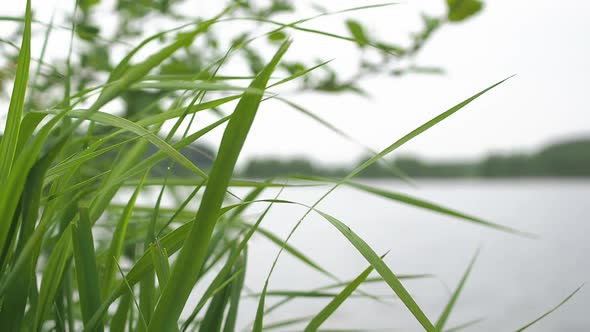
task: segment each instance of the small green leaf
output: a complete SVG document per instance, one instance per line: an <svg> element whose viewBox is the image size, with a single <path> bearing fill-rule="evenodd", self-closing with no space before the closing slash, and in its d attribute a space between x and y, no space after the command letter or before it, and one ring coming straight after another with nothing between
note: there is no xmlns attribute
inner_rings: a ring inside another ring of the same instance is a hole
<svg viewBox="0 0 590 332"><path fill-rule="evenodd" d="M346 23L348 29L352 36L356 42L361 48L366 46L366 45L370 43L366 33L363 27L358 21L352 20L347 20Z"/></svg>
<svg viewBox="0 0 590 332"><path fill-rule="evenodd" d="M269 41L274 42L280 42L286 39L286 35L284 32L280 31L275 31L268 35L268 37Z"/></svg>
<svg viewBox="0 0 590 332"><path fill-rule="evenodd" d="M448 12L448 17L449 21L453 22L457 22L462 21L476 14L482 10L483 6L482 1L478 0L447 0Z"/></svg>
<svg viewBox="0 0 590 332"><path fill-rule="evenodd" d="M100 30L100 28L94 25L91 25L82 23L77 25L76 30L77 35L82 39L89 41L91 41L95 39L99 34Z"/></svg>
<svg viewBox="0 0 590 332"><path fill-rule="evenodd" d="M90 9L94 6L99 4L102 1L100 0L79 0L78 3L78 4L80 8L84 13L88 13Z"/></svg>

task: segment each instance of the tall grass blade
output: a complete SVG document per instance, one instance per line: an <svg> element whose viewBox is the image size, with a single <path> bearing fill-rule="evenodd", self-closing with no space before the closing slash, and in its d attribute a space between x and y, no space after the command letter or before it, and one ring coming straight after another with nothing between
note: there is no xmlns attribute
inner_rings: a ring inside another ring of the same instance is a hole
<svg viewBox="0 0 590 332"><path fill-rule="evenodd" d="M299 250L281 239L276 235L269 231L261 227L258 227L257 232L278 246L284 248L284 250L291 254L291 255L310 267L333 279L337 278L333 274L328 271L315 262ZM246 222L242 222L242 224L249 227L253 226Z"/></svg>
<svg viewBox="0 0 590 332"><path fill-rule="evenodd" d="M477 258L479 254L479 250L477 250L462 278L448 303L445 307L439 318L436 323L435 327L438 331L442 331L454 307L469 275Z"/></svg>
<svg viewBox="0 0 590 332"><path fill-rule="evenodd" d="M375 269L396 294L427 332L436 331L435 328L422 310L403 286L397 277L374 251L359 237L347 226L335 218L327 214L320 211L316 211L334 226L341 234L345 236Z"/></svg>
<svg viewBox="0 0 590 332"><path fill-rule="evenodd" d="M477 319L466 322L453 327L446 330L443 332L456 332L461 331L472 326L477 324L484 320L483 318L479 318L481 319Z"/></svg>
<svg viewBox="0 0 590 332"><path fill-rule="evenodd" d="M212 20L203 22L195 29L187 33L179 34L174 42L163 48L159 51L151 55L145 60L138 64L129 66L125 62L129 62L130 57L124 58L121 65L116 68L120 69L113 72L117 78L109 85L103 89L100 95L89 110L92 114L127 89L133 84L137 82L146 75L154 68L167 59L179 49L188 46L192 43L196 36L207 31L211 24L223 14L224 12Z"/></svg>
<svg viewBox="0 0 590 332"><path fill-rule="evenodd" d="M129 315L129 311L131 310L131 294L126 294L122 296L117 308L111 320L109 327L111 332L125 332L125 327L127 323Z"/></svg>
<svg viewBox="0 0 590 332"><path fill-rule="evenodd" d="M204 317L199 326L199 332L220 332L222 328L223 324L224 313L230 297L231 291L231 283L227 284L224 284L222 288L218 291L211 301L207 310ZM242 270L239 274L243 274Z"/></svg>
<svg viewBox="0 0 590 332"><path fill-rule="evenodd" d="M366 279L373 270L373 266L369 266L356 278L349 284L333 299L314 317L312 319L306 327L304 332L315 332L337 309Z"/></svg>
<svg viewBox="0 0 590 332"><path fill-rule="evenodd" d="M267 279L264 284L260 297L258 304L254 322L252 330L254 332L262 332L263 330L263 322L265 303L266 296L268 288L268 284L269 280Z"/></svg>
<svg viewBox="0 0 590 332"><path fill-rule="evenodd" d="M242 290L244 286L247 262L247 252L244 248L244 254L240 256L237 261L234 270L237 271L243 271L237 276L236 280L232 283L230 287L229 304L229 308L224 323L223 332L234 332L235 330L241 297Z"/></svg>
<svg viewBox="0 0 590 332"><path fill-rule="evenodd" d="M148 141L165 153L170 157L189 170L202 177L207 179L207 174L195 165L189 160L166 142L155 134L136 123L124 118L111 114L99 112L95 112L91 115L87 117L90 119L103 124L120 128L133 133ZM86 118L86 113L79 114L84 118ZM75 113L69 112L70 116Z"/></svg>
<svg viewBox="0 0 590 332"><path fill-rule="evenodd" d="M61 235L59 240L50 255L42 276L38 303L33 327L33 331L40 331L45 320L50 310L55 299L56 294L66 267L66 264L69 259L72 248L72 231L71 226L68 226Z"/></svg>
<svg viewBox="0 0 590 332"><path fill-rule="evenodd" d="M507 80L507 78L483 90L423 124L396 141L392 144L375 155L351 172L332 187L310 206L303 216L298 221L289 234L285 242L287 242L305 219L326 197L343 184L351 180L361 172L404 144L437 124L458 111L488 91ZM405 304L427 331L433 331L434 327L394 275L382 261L380 267L375 266L375 268L381 275L385 274L384 278ZM283 250L281 249L277 255L268 275L265 285L266 285ZM365 254L370 253L362 246L357 248L358 251L364 250ZM380 263L374 260L374 256L367 256L364 258L371 257L371 263ZM339 228L342 232L346 229L344 228ZM260 301L263 301L264 291ZM345 236L351 234L343 233ZM358 244L367 245L362 242ZM334 223L335 227L339 223Z"/></svg>
<svg viewBox="0 0 590 332"><path fill-rule="evenodd" d="M29 75L31 51L31 23L32 17L30 0L27 0L26 7L24 27L22 42L17 62L17 68L6 122L2 139L0 142L0 184L3 186L11 171L15 157L16 149L18 141L20 125L25 103L25 98Z"/></svg>
<svg viewBox="0 0 590 332"><path fill-rule="evenodd" d="M373 164L377 161L395 150L401 146L439 123L449 117L481 96L492 89L503 83L513 76L511 76L488 87L463 101L428 121L402 137L376 155L372 157L358 167L345 178L349 180Z"/></svg>
<svg viewBox="0 0 590 332"><path fill-rule="evenodd" d="M541 320L543 319L554 312L571 299L584 285L583 283L582 285L577 288L556 306L536 319L522 327L516 330L516 332L520 332L525 330L537 323Z"/></svg>
<svg viewBox="0 0 590 332"><path fill-rule="evenodd" d="M37 158L43 147L44 143L55 125L59 121L63 118L64 112L52 119L42 127L32 141L24 148L22 153L17 159L15 165L15 169L19 169L19 172L13 172L8 179L6 186L0 192L0 215L13 216L26 183L27 176L34 165ZM40 223L22 249L11 269L0 282L0 295L3 295L7 288L11 287L14 282L22 276L23 270L28 267L28 260L34 252L40 248L42 239L49 225L47 222L43 223L43 217ZM0 223L0 239L6 239L9 226L9 223ZM53 146L49 154L56 153L62 148L65 141L63 139ZM43 213L53 210L46 207Z"/></svg>
<svg viewBox="0 0 590 332"><path fill-rule="evenodd" d="M247 244L257 230L269 211L272 207L274 203L271 203L258 218L255 224L251 226L237 247L232 253L223 269L218 274L213 281L210 286L205 292L200 301L184 324L183 329L184 331L195 318L207 299L211 296L213 290L220 285L226 282L224 280L229 273L231 268L233 267L235 271L239 271L243 268L245 268L245 259ZM255 198L261 193L263 189L259 187L251 191L246 198ZM244 272L238 278L236 282L240 283L240 294L243 286ZM242 211L241 207L237 207L234 211L238 211L230 216L231 220L237 216ZM240 253L244 252L243 263L240 259ZM282 193L282 189L276 194L276 198ZM237 303L235 299L234 300L236 308L233 309L237 311ZM234 324L230 323L228 329ZM234 297L239 295L234 295Z"/></svg>
<svg viewBox="0 0 590 332"><path fill-rule="evenodd" d="M152 257L154 268L157 276L160 289L163 289L167 283L169 279L170 272L170 268L168 260L168 255L165 248L162 248L157 238L156 241L151 244L151 248L150 252Z"/></svg>
<svg viewBox="0 0 590 332"><path fill-rule="evenodd" d="M262 98L261 94L254 94L246 92L238 104L230 121L224 133L218 153L210 174L209 183L205 191L195 222L187 239L186 239L171 273L169 282L164 289L156 308L148 330L152 332L163 332L172 331L176 329L178 319L186 301L198 277L198 273L202 266L221 205L238 157ZM257 89L264 90L274 69L290 44L290 42L286 42L279 49L275 56L267 66L252 83L250 87Z"/></svg>
<svg viewBox="0 0 590 332"><path fill-rule="evenodd" d="M100 288L98 278L98 269L97 269L95 252L88 207L82 206L80 209L80 217L77 223L72 224L72 238L78 288L83 321L88 322L92 315L99 307L101 302L100 297ZM102 326L98 326L94 331L103 331Z"/></svg>
<svg viewBox="0 0 590 332"><path fill-rule="evenodd" d="M147 329L147 323L144 317L143 316L140 306L135 297L133 291L133 289L129 283L128 283L126 278L122 270L120 265L117 262L117 268L128 291L128 295L133 298L133 301L138 312L138 316L140 317L141 321L141 326L144 330ZM94 324L98 323L93 323L93 324L89 324L90 327L85 329L84 331L90 331L91 328L93 328Z"/></svg>
<svg viewBox="0 0 590 332"><path fill-rule="evenodd" d="M108 251L106 263L103 274L101 288L103 293L103 298L106 298L106 294L109 294L111 288L116 274L117 264L121 255L129 221L133 212L137 199L143 187L143 183L147 177L147 172L142 178L132 195L121 216L113 234Z"/></svg>
<svg viewBox="0 0 590 332"><path fill-rule="evenodd" d="M24 148L27 143L37 127L46 116L45 114L35 113L26 113L20 125L18 142L17 147L15 153L18 156Z"/></svg>

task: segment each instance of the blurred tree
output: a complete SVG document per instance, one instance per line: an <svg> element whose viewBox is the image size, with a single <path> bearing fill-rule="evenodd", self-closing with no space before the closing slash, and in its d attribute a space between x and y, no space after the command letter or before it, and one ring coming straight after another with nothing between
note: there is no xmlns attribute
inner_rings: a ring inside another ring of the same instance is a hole
<svg viewBox="0 0 590 332"><path fill-rule="evenodd" d="M115 49L124 45L133 45L135 41L146 37L143 26L147 22L173 22L185 24L206 19L191 17L179 9L187 0L116 0L111 12L94 12L102 0L78 0L79 14L73 17L77 38L83 42L82 50L73 55L79 59L72 59L72 78L79 90L101 83L101 79L113 69ZM362 21L349 19L344 22L350 36L338 36L353 41L363 50L356 73L351 79L345 79L328 65L323 67L327 75L312 74L310 78L302 80L302 89L330 92L352 91L360 93L359 82L361 78L387 71L395 76L415 72L440 72L432 68L422 68L413 64L403 68L404 59L413 58L436 31L446 24L462 21L478 13L483 7L481 1L471 0L447 0L448 12L444 17L432 17L422 13L423 29L411 35L411 45L401 46L388 40L381 40L369 35ZM202 70L222 57L227 50L221 47L229 42L235 44L240 41L245 41L249 36L242 34L233 36L226 33L219 34L213 27L206 35L206 48L198 44L188 45L182 54L177 54L157 69L160 75L203 75ZM275 17L281 14L296 13L298 8L292 0L255 1L230 0L226 2L231 9L225 15L225 19L247 19L266 26L277 27ZM41 72L41 79L36 86L40 90L55 93L50 87L63 86L66 59L52 59L51 70ZM239 53L248 65L252 74L258 73L263 62L260 47L255 48L248 44L242 44ZM134 108L143 106L146 100L159 96L142 91L130 93L124 97L127 111L133 113ZM14 72L14 56L19 48L14 45L8 47L5 42L3 46L4 56L10 59L2 69L0 78L8 79L8 73ZM293 74L314 65L296 61L282 63L282 69L288 73ZM52 98L47 98L42 94L37 94L33 104L36 108L51 106ZM267 43L279 43L288 36L283 30L267 35ZM116 25L111 35L106 35L99 23L104 20ZM327 9L316 6L319 16L328 13ZM295 29L303 28L302 22L290 25ZM161 35L158 40L164 44L168 35ZM376 61L370 51L378 53L381 58ZM17 40L18 32L13 37Z"/></svg>
<svg viewBox="0 0 590 332"><path fill-rule="evenodd" d="M65 52L63 59L39 59L43 62L34 78L34 90L29 96L28 109L42 109L51 107L71 91L80 91L102 84L120 60L116 56L120 48L130 49L148 36L144 25L164 22L178 27L204 21L209 17L194 18L180 8L190 2L186 0L114 0L114 5L105 12L101 0L78 0L78 9L75 15L70 16L70 22L45 25L47 35L53 29L62 29L73 24L75 28L76 47L69 64ZM350 19L343 22L349 35L337 36L329 32L306 29L303 25L304 21L280 23L279 15L296 13L301 5L289 0L253 1L229 0L222 19L248 21L260 27L276 28L282 25L314 33L326 34L354 42L361 51L357 68L351 68L352 74L339 72L327 65L300 78L298 90L331 93L351 92L362 94L361 84L363 80L374 75L388 73L393 77L413 73L440 73L441 69L418 66L413 59L435 32L446 24L462 21L478 13L482 8L481 2L473 0L446 0L448 11L443 17L432 17L422 13L423 29L411 34L411 43L405 47L388 40L381 40L369 34L361 19ZM265 62L262 55L264 47L250 45L251 36L241 31L231 34L219 24L210 28L199 43L189 43L181 52L177 52L155 70L152 74L186 81L203 80L215 81L216 67L210 64L224 64L229 47L233 47L236 58L245 64L252 75L257 74ZM142 89L128 91L121 96L119 113L135 122L138 116L165 111L163 107L180 97L179 93L169 93L165 90ZM6 60L0 71L0 82L11 82L15 69L15 58L19 48L10 40L18 40L19 30L14 36L1 39L0 51ZM324 62L319 59L310 63L300 60L283 61L281 67L285 74L292 75ZM281 43L290 31L286 29L269 33L265 39L268 44ZM173 34L163 33L150 42L163 45L169 41ZM102 25L105 21L116 26L109 35ZM318 17L328 13L327 9L315 6ZM188 155L206 149L201 147L187 150ZM91 128L98 133L109 129L98 126ZM66 84L66 77L70 78L71 84Z"/></svg>

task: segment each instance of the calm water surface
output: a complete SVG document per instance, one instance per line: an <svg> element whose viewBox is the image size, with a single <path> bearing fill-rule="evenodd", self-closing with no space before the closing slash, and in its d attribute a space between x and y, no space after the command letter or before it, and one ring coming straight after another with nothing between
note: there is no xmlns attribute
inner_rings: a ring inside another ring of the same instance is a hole
<svg viewBox="0 0 590 332"><path fill-rule="evenodd" d="M558 303L573 290L590 279L590 267L588 263L590 220L590 180L574 179L565 180L539 180L465 181L418 181L416 189L397 181L373 181L368 184L414 195L491 221L536 234L538 239L520 237L390 201L348 188L340 188L318 207L343 221L380 254L390 250L385 262L396 274L412 274L427 273L436 275L435 279L411 280L403 283L432 320L436 320L475 252L481 246L481 253L447 326L452 327L475 319L484 319L465 331L513 331L532 320ZM369 265L363 257L328 223L316 215L310 215L289 242L341 279L352 279ZM338 329L362 328L389 331L421 331L420 326L384 283L364 286L365 291L388 298L385 303L351 297L322 327ZM568 303L534 327L530 331L590 331L590 290L586 286ZM308 290L328 284L332 281L285 253L281 258L269 285L269 290ZM253 240L250 246L246 285L253 294L260 291L278 248L261 236ZM264 227L284 237L305 211L302 207L276 205L263 222ZM320 310L329 299L298 299L265 317L265 324L291 318L312 315ZM280 197L310 204L325 192L326 188L286 189ZM240 306L240 326L247 326L255 316L257 297ZM253 221L264 205L260 205L247 213ZM268 306L281 298L268 298ZM284 330L294 331L301 330L301 325ZM240 195L246 191L235 190Z"/></svg>

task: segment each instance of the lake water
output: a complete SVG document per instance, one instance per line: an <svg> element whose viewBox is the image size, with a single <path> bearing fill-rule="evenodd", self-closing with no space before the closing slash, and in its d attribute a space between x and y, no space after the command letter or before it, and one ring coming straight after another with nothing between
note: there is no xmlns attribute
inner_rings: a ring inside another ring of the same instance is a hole
<svg viewBox="0 0 590 332"><path fill-rule="evenodd" d="M403 281L406 287L432 321L437 319L478 247L482 251L446 327L450 327L477 319L484 319L465 331L512 331L534 319L557 304L577 287L590 279L589 251L590 217L590 179L545 179L486 181L475 180L447 181L440 180L417 181L417 189L396 181L374 181L369 184L414 195L491 221L536 234L539 239L531 239L508 234L445 216L393 202L348 188L339 188L318 207L343 221L380 254L390 251L384 261L397 274L434 274L438 278ZM289 242L330 271L346 281L355 277L369 264L335 228L316 215L310 215ZM349 298L323 327L338 329L362 328L389 331L421 331L420 326L385 284L371 284L361 288L367 292L389 298L385 304L361 298ZM570 301L530 331L590 331L590 286L586 286ZM328 284L333 281L284 253L270 281L269 290L308 290ZM250 248L246 284L250 291L259 293L278 248L262 237L253 238ZM275 205L263 223L264 227L283 237L306 210L300 207ZM298 299L265 317L267 324L285 319L311 315L319 311L330 299ZM326 188L292 188L284 191L281 198L311 203L324 193ZM243 302L240 311L240 324L245 327L254 317L258 298ZM262 204L246 213L254 220L257 212L266 207ZM291 331L301 330L301 325L284 329ZM268 298L268 306L280 298ZM246 191L236 190L239 195ZM270 191L265 197L272 198Z"/></svg>

